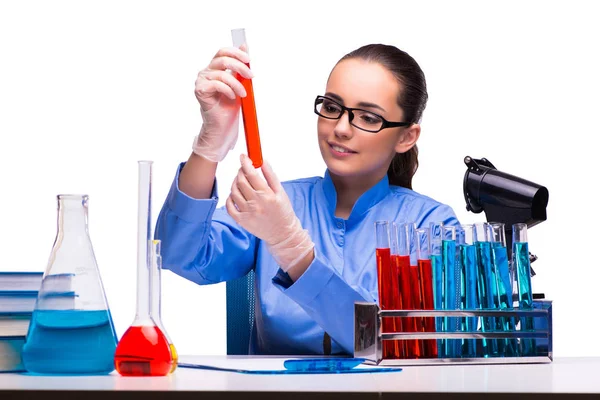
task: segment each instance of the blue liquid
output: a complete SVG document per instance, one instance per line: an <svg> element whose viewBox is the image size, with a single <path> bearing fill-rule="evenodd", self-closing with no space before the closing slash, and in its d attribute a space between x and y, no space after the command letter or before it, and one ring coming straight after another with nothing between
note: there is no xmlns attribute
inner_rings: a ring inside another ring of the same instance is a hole
<svg viewBox="0 0 600 400"><path fill-rule="evenodd" d="M500 242L494 242L492 246L492 259L496 273L497 286L498 292L499 308L505 310L512 310L512 289L508 261L507 249ZM503 355L512 357L518 355L518 341L515 339L503 339L504 349ZM509 332L516 332L516 322L514 318L499 318L502 330Z"/></svg>
<svg viewBox="0 0 600 400"><path fill-rule="evenodd" d="M26 341L23 347L22 357L25 368L30 372L44 374L108 374L114 370L114 357L117 341L109 310L92 311L64 310L35 310L32 319Z"/></svg>
<svg viewBox="0 0 600 400"><path fill-rule="evenodd" d="M493 310L495 308L494 304L494 300L496 293L496 279L492 269L493 267L491 257L491 242L476 242L478 265L478 289L480 305L481 309ZM485 357L498 355L498 344L496 339L482 339L483 355ZM495 328L495 318L491 317L481 317L483 332L493 332Z"/></svg>
<svg viewBox="0 0 600 400"><path fill-rule="evenodd" d="M468 245L462 244L460 248L461 274L461 309L470 310L475 310L479 308L477 288L477 266L476 249L474 245ZM476 339L463 339L461 352L462 356L471 358L477 356L476 351ZM473 332L477 332L477 317L465 317L461 319L461 327L463 331Z"/></svg>
<svg viewBox="0 0 600 400"><path fill-rule="evenodd" d="M443 282L444 280L444 309L449 310L455 310L459 308L459 299L457 296L457 289L456 272L456 242L453 240L442 240ZM461 357L458 350L461 340L455 340L443 339L444 349L444 356L450 358ZM460 317L445 317L445 331L450 332L455 332L459 330Z"/></svg>
<svg viewBox="0 0 600 400"><path fill-rule="evenodd" d="M430 257L432 264L433 287L434 301L434 308L437 310L443 310L443 266L441 253L437 255L431 255ZM435 319L436 332L443 332L443 318L437 316ZM442 339L437 339L438 355L441 359L443 356L443 352Z"/></svg>
<svg viewBox="0 0 600 400"><path fill-rule="evenodd" d="M519 301L519 308L524 309L532 309L533 304L532 295L530 271L530 264L528 247L528 243L513 243L513 254L516 267L517 282ZM534 356L536 352L534 339L521 339L521 356ZM534 330L534 322L532 317L525 317L521 319L521 330L526 330L530 331Z"/></svg>

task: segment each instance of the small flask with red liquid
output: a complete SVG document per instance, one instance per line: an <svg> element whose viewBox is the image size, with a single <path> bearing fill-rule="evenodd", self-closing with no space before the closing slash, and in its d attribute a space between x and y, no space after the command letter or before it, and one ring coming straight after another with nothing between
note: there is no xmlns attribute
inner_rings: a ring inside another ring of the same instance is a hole
<svg viewBox="0 0 600 400"><path fill-rule="evenodd" d="M152 254L153 250L158 252L159 246L151 240L151 181L152 161L139 161L138 211L137 276L137 307L135 319L118 343L114 359L116 371L123 376L165 376L172 372L174 360L170 341L163 331L162 322L154 320L158 314L152 312L153 296L160 296L160 286L156 284L156 276L153 272L153 268L160 268L159 258ZM156 300L153 304L160 304Z"/></svg>

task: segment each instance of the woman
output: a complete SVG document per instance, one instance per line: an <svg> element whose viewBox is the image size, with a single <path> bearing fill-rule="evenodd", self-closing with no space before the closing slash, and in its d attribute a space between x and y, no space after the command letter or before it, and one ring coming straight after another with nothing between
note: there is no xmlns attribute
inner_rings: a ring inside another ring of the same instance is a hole
<svg viewBox="0 0 600 400"><path fill-rule="evenodd" d="M156 236L162 240L163 267L199 284L209 284L239 278L254 269L256 273L256 317L250 354L320 354L353 353L353 306L355 301L378 301L374 221L415 222L419 228L435 221L458 226L455 214L450 207L411 190L411 182L418 165L416 144L421 131L419 123L427 100L426 82L422 70L411 56L393 46L375 44L364 46L343 57L331 71L324 95L316 98L318 144L327 169L323 177L313 177L280 183L267 161L261 168L264 179L245 155L241 155L241 167L233 183L224 208L217 209L216 166L236 143L240 98L246 95L243 87L226 69L251 79L248 54L236 48L221 49L197 79L195 93L201 107L203 126L194 143L193 152L188 161L180 166L157 223Z"/></svg>

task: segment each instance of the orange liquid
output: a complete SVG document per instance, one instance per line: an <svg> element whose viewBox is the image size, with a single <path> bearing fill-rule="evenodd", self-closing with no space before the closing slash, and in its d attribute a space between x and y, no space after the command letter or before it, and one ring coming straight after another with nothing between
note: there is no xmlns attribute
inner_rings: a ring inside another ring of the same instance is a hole
<svg viewBox="0 0 600 400"><path fill-rule="evenodd" d="M171 348L168 341L165 336L159 328L155 326L131 326L125 333L119 342L115 354L115 367L118 373L124 376L164 376L168 374L172 371L173 363Z"/></svg>
<svg viewBox="0 0 600 400"><path fill-rule="evenodd" d="M430 259L419 259L418 264L420 276L420 285L423 304L423 308L427 310L434 310L433 282L432 273L432 264ZM426 357L437 358L437 344L435 339L434 339L424 341L424 349ZM435 332L435 321L434 317L424 317L424 332Z"/></svg>
<svg viewBox="0 0 600 400"><path fill-rule="evenodd" d="M248 156L252 161L254 167L258 168L262 166L263 162L261 146L256 111L254 94L252 80L245 78L236 73L238 79L244 87L247 93L246 97L241 98L241 106Z"/></svg>

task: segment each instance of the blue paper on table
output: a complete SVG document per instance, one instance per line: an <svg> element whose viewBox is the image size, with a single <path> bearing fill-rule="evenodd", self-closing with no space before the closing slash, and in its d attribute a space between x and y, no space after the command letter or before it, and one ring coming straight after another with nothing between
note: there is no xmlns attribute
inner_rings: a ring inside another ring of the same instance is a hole
<svg viewBox="0 0 600 400"><path fill-rule="evenodd" d="M234 372L248 374L261 374L265 375L276 374L339 374L362 373L400 372L402 368L380 367L354 368L367 360L360 358L305 358L301 359L292 359L284 361L284 370L253 370L234 368L228 368L197 364L185 363L178 363L178 367L230 372Z"/></svg>

